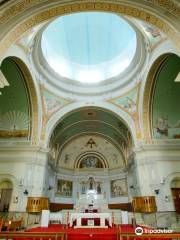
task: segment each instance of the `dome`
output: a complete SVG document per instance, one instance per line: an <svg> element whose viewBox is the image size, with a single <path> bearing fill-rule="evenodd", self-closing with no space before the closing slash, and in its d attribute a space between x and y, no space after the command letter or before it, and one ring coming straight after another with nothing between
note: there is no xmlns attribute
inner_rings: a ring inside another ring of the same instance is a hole
<svg viewBox="0 0 180 240"><path fill-rule="evenodd" d="M136 33L132 26L126 20L115 14L98 12L83 12L59 17L50 23L44 30L42 34L41 43L42 52L44 58L51 68L53 70L62 77L76 81L91 84L103 81L116 76L123 72L130 64L135 56L137 45L137 40Z"/></svg>

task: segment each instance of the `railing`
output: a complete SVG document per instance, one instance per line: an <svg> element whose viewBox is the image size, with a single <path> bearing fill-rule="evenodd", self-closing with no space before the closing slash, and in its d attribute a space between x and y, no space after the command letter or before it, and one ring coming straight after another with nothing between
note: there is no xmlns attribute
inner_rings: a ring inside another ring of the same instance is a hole
<svg viewBox="0 0 180 240"><path fill-rule="evenodd" d="M151 234L147 233L143 233L142 235L137 235L134 233L125 233L119 232L118 235L117 240L162 240L164 239L169 240L173 239L171 240L179 240L180 238L180 233L165 233L167 234L162 233L154 234L156 233Z"/></svg>
<svg viewBox="0 0 180 240"><path fill-rule="evenodd" d="M38 232L34 233L30 232L1 232L0 235L0 239L13 240L13 239L16 240L24 239L33 240L44 240L42 239L51 240L67 240L67 234L65 233L55 233L57 232L46 233Z"/></svg>
<svg viewBox="0 0 180 240"><path fill-rule="evenodd" d="M1 232L0 235L0 239L13 240L19 240L23 239L34 240L68 240L68 234L66 233L59 233L53 232L49 233L35 232L37 233L27 232ZM160 233L156 234L157 233L151 234L144 233L141 235L136 235L135 233L123 232L119 231L121 230L116 229L116 232L117 240L172 240L179 240L180 238L180 233L168 233L164 234ZM87 236L87 235L91 236L91 239L93 239L93 237L92 232L88 232L84 233L81 233L81 235ZM96 238L97 240L97 235Z"/></svg>

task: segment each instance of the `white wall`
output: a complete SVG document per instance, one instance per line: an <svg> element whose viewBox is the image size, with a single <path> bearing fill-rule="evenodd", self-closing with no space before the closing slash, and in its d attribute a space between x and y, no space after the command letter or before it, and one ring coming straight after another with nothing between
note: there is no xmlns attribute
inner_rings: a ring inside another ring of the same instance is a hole
<svg viewBox="0 0 180 240"><path fill-rule="evenodd" d="M13 191L11 203L9 211L26 211L27 197L34 196L38 196L39 197L44 196L45 188L46 188L45 183L45 174L47 166L46 154L41 150L37 148L31 147L26 147L22 148L18 147L5 147L0 149L0 180L6 178L11 180L13 184ZM28 195L24 194L25 188L28 192ZM18 201L15 202L15 198L18 198Z"/></svg>
<svg viewBox="0 0 180 240"><path fill-rule="evenodd" d="M155 144L157 145L145 146L141 149L136 149L136 157L137 173L140 191L140 195L145 196L156 195L156 200L158 211L174 211L174 203L172 197L170 186L171 181L176 177L180 175L180 150L179 146L167 145L162 145ZM159 190L158 194L155 193L155 190Z"/></svg>

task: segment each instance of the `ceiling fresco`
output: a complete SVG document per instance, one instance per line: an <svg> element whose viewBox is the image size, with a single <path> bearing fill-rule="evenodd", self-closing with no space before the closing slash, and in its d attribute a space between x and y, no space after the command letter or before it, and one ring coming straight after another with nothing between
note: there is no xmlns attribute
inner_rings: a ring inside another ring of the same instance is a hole
<svg viewBox="0 0 180 240"><path fill-rule="evenodd" d="M128 92L127 92L124 94L120 96L110 100L109 102L110 102L116 105L124 110L131 115L132 115L136 112L138 111L138 105L139 89L139 85L137 86Z"/></svg>
<svg viewBox="0 0 180 240"><path fill-rule="evenodd" d="M2 94L0 97L0 137L27 137L29 133L29 126L30 120L29 122L30 113L28 97L27 91L22 73L16 63L10 58L6 58L1 65L1 69L8 82L10 86L7 87L1 90Z"/></svg>
<svg viewBox="0 0 180 240"><path fill-rule="evenodd" d="M44 105L44 109L46 114L47 119L48 119L56 112L68 104L69 104L72 102L59 96L57 96L51 92L42 87L41 88L41 92Z"/></svg>
<svg viewBox="0 0 180 240"><path fill-rule="evenodd" d="M152 133L154 138L161 139L180 139L180 108L179 110L180 104L180 83L175 81L176 76L177 76L180 70L180 59L177 55L171 54L166 59L156 75L156 81L154 89L154 94L152 104Z"/></svg>
<svg viewBox="0 0 180 240"><path fill-rule="evenodd" d="M97 133L106 136L114 141L115 144L119 146L119 145L123 144L127 145L127 136L129 132L125 124L119 119L112 114L108 112L98 109L92 108L88 108L90 109L85 109L74 112L70 114L59 123L54 130L51 140L51 144L60 143L62 145L70 139L74 137L75 136L86 133Z"/></svg>

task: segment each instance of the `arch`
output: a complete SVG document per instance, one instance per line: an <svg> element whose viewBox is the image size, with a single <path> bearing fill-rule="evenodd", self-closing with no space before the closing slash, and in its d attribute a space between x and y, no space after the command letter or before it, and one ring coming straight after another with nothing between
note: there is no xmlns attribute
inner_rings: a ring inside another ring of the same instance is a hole
<svg viewBox="0 0 180 240"><path fill-rule="evenodd" d="M101 169L108 168L108 164L107 161L104 156L100 153L92 151L88 151L88 152L83 153L78 156L74 164L74 168L81 168L79 169L88 168L93 168L91 169L97 168ZM88 158L90 158L90 161L87 161ZM96 162L94 162L94 159L96 159Z"/></svg>
<svg viewBox="0 0 180 240"><path fill-rule="evenodd" d="M178 100L178 93L179 85L176 83L174 83L174 80L178 71L180 63L179 58L176 54L170 53L165 53L155 60L149 72L146 83L144 94L144 109L143 107L144 113L143 119L144 127L144 135L147 142L151 142L152 138L159 139L165 138L168 139L172 139L179 138L178 123L179 119L177 113L175 118L170 117L175 110L175 104ZM169 97L167 102L167 97L162 94L162 92L160 96L159 94L163 87L167 85L167 89L172 89L174 94L173 96L166 90ZM164 106L162 102L166 102L167 106ZM159 106L159 112L156 111L157 106ZM174 130L178 131L175 135ZM171 70L167 70L170 68Z"/></svg>
<svg viewBox="0 0 180 240"><path fill-rule="evenodd" d="M143 125L144 135L144 139L147 143L151 143L152 141L151 129L150 124L151 112L151 108L150 108L152 101L153 88L155 83L155 78L158 70L161 65L167 57L169 53L165 53L156 59L152 65L149 71L146 82L144 90L143 105Z"/></svg>
<svg viewBox="0 0 180 240"><path fill-rule="evenodd" d="M179 177L174 177L176 178L172 179L171 184L170 183L171 188L180 188L180 174Z"/></svg>
<svg viewBox="0 0 180 240"><path fill-rule="evenodd" d="M35 86L30 72L28 68L24 62L20 59L18 57L12 56L6 57L8 58L3 59L3 61L7 59L8 59L12 60L15 64L19 72L23 79L25 87L27 102L29 110L29 121L28 119L29 125L29 132L28 137L31 139L32 143L36 143L38 134L37 132L38 126L38 111L37 96Z"/></svg>
<svg viewBox="0 0 180 240"><path fill-rule="evenodd" d="M50 138L53 131L60 121L61 121L69 114L74 111L81 109L90 107L91 108L98 108L109 112L115 116L119 119L122 120L129 130L131 134L134 145L138 144L137 143L135 127L135 124L133 120L130 115L121 109L114 105L110 103L102 103L100 102L96 104L87 104L87 102L80 102L78 103L73 103L67 106L66 106L62 109L61 109L53 115L50 119L47 124L46 133L46 139L45 146L48 146L49 144Z"/></svg>
<svg viewBox="0 0 180 240"><path fill-rule="evenodd" d="M123 14L134 17L147 22L156 26L168 35L174 42L178 48L179 44L179 34L176 28L176 23L174 27L171 20L170 22L170 17L168 18L165 10L163 9L165 8L171 17L174 19L174 15L179 16L179 9L178 5L174 3L168 4L165 2L156 2L152 1L153 6L151 9L153 13L150 13L149 9L146 2L147 1L141 2L140 6L131 0L128 1L129 4L123 4L119 2L113 3L110 0L106 1L97 1L93 2L89 0L82 3L80 3L76 0L69 2L61 1L61 4L59 1L49 5L49 3L43 3L43 8L39 7L41 10L35 14L31 12L33 8L36 4L37 5L35 9L38 9L38 4L42 4L39 1L34 3L24 0L20 2L9 6L4 12L4 13L0 19L0 22L5 26L8 24L7 28L5 27L2 33L0 48L1 50L0 54L3 55L9 46L18 39L20 35L21 35L35 26L47 20L61 15L85 11L105 11L119 14ZM26 19L22 19L17 22L18 14L27 13L29 8L30 16L26 14ZM13 21L16 17L16 27L10 30L9 28ZM154 11L156 10L155 6L159 7L159 11ZM162 14L163 15L158 17L157 12ZM167 20L163 20L162 16L166 19Z"/></svg>
<svg viewBox="0 0 180 240"><path fill-rule="evenodd" d="M12 211L11 210L11 209L13 202L13 195L15 195L15 193L19 192L18 189L18 181L13 175L9 174L0 174L0 183L4 182L8 182L11 183L12 190L11 197L10 202L9 200L9 205L8 210Z"/></svg>
<svg viewBox="0 0 180 240"><path fill-rule="evenodd" d="M26 64L20 59L16 57L12 57L13 61L14 60L21 70L25 79L28 90L30 102L31 114L31 142L34 144L36 144L38 140L38 99L36 90L34 82L31 74Z"/></svg>

